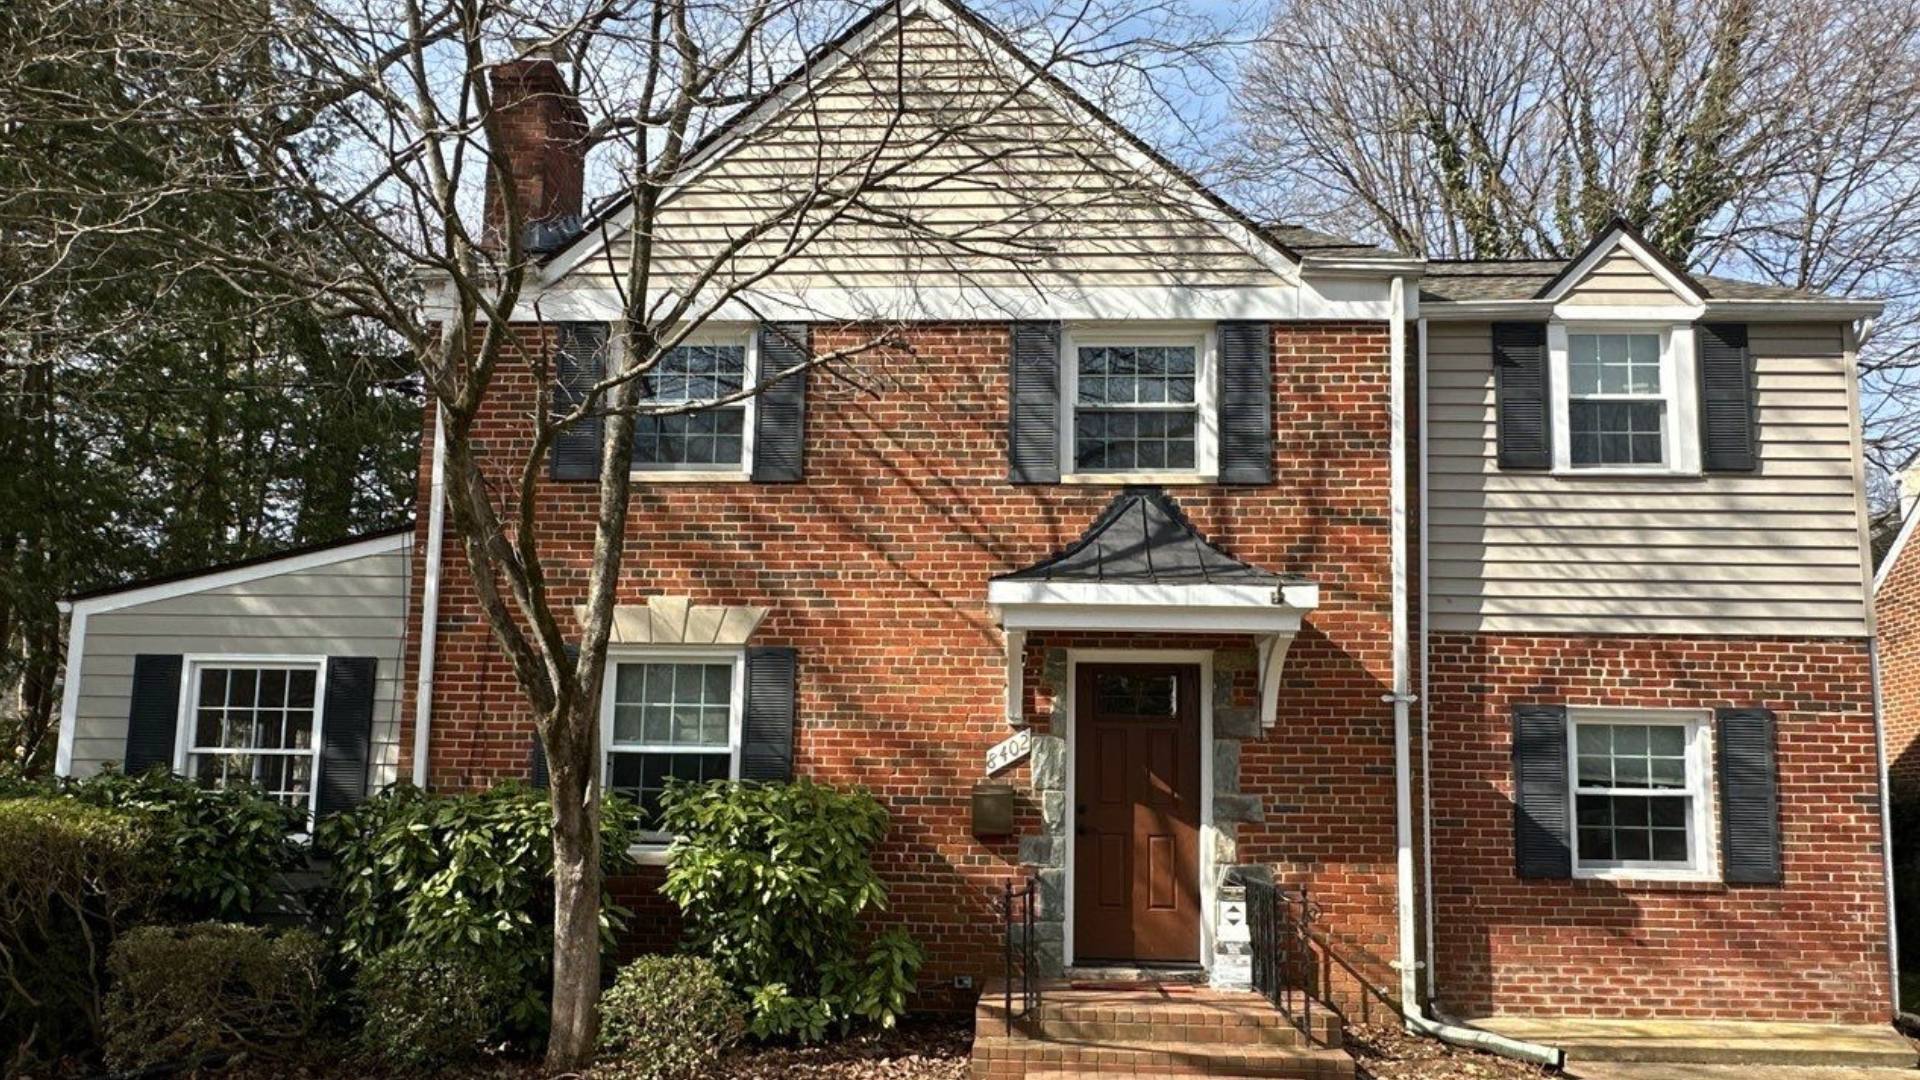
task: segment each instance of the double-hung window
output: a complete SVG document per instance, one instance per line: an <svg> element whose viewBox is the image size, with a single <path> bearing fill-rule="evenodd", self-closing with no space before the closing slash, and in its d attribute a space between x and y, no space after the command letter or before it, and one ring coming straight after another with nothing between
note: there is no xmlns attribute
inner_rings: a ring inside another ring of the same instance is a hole
<svg viewBox="0 0 1920 1080"><path fill-rule="evenodd" d="M744 696L743 656L736 653L678 653L612 658L603 707L606 788L634 799L641 809L644 840L658 844L670 839L658 829L659 800L670 778L698 782L738 778Z"/></svg>
<svg viewBox="0 0 1920 1080"><path fill-rule="evenodd" d="M1578 324L1553 323L1548 334L1552 366L1549 383L1555 388L1554 463L1562 471L1691 472L1698 470L1697 423L1692 406L1693 341L1690 326Z"/></svg>
<svg viewBox="0 0 1920 1080"><path fill-rule="evenodd" d="M1575 871L1577 876L1711 877L1715 860L1714 841L1711 829L1709 724L1704 714L1650 710L1575 710L1570 711L1575 837Z"/></svg>
<svg viewBox="0 0 1920 1080"><path fill-rule="evenodd" d="M322 714L319 686L323 661L267 662L212 659L191 663L184 721L181 772L206 785L220 789L244 781L258 786L269 796L313 814L316 800Z"/></svg>
<svg viewBox="0 0 1920 1080"><path fill-rule="evenodd" d="M752 349L747 338L731 340L705 340L681 345L666 351L651 370L638 381L639 414L636 419L632 459L635 470L740 473L748 469L751 451L751 398L687 411L648 413L648 409L668 409L724 400L751 387Z"/></svg>
<svg viewBox="0 0 1920 1080"><path fill-rule="evenodd" d="M1209 476L1214 470L1214 396L1212 384L1212 333L1179 331L1163 333L1144 331L1116 335L1088 332L1065 334L1062 344L1067 401L1071 403L1071 422L1062 426L1066 444L1062 448L1067 474L1085 476Z"/></svg>

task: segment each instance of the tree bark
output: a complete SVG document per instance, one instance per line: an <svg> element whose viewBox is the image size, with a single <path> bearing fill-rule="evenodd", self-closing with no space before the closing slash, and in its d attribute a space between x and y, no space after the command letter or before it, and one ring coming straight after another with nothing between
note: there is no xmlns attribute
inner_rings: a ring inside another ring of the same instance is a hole
<svg viewBox="0 0 1920 1080"><path fill-rule="evenodd" d="M596 754L571 753L591 719L582 715L584 695L574 695L574 705L557 716L548 738L549 788L553 808L554 932L553 979L550 1033L545 1062L548 1073L581 1072L590 1066L596 1048L601 974L600 904L602 888L600 787L596 769L591 767Z"/></svg>

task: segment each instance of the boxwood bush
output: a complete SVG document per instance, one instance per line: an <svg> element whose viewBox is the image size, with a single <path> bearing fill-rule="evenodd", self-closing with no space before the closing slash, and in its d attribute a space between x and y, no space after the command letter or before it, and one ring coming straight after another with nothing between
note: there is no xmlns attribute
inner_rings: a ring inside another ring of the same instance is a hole
<svg viewBox="0 0 1920 1080"><path fill-rule="evenodd" d="M386 1066L430 1070L458 1065L476 1058L501 1028L519 992L501 964L470 949L441 954L410 946L398 946L374 956L360 967L353 985L361 1019L360 1042L371 1057Z"/></svg>
<svg viewBox="0 0 1920 1080"><path fill-rule="evenodd" d="M506 1012L511 1034L537 1038L544 1030L552 951L551 809L546 793L513 784L474 794L429 794L402 784L318 825L315 846L329 864L330 894L323 903L345 959L352 968L399 947L423 955L486 959L515 990ZM609 797L603 817L603 869L610 876L628 869L638 814L631 802ZM609 946L628 913L602 895L602 932Z"/></svg>
<svg viewBox="0 0 1920 1080"><path fill-rule="evenodd" d="M886 892L870 858L887 827L887 812L864 788L840 789L803 779L781 784L723 781L701 784L671 783L661 802L663 827L675 836L663 891L683 912L690 951L711 958L721 974L748 1003L749 1031L761 1038L781 1036L814 1042L863 1021L890 1027L905 1010L922 957L917 945L901 931L862 934L862 917L885 908Z"/></svg>
<svg viewBox="0 0 1920 1080"><path fill-rule="evenodd" d="M688 955L644 956L622 967L613 985L601 998L600 1061L594 1075L612 1080L690 1080L709 1075L727 1049L737 1042L744 1028L743 1009L713 963L705 958Z"/></svg>
<svg viewBox="0 0 1920 1080"><path fill-rule="evenodd" d="M326 1002L325 945L316 935L298 930L274 936L259 928L228 924L206 923L183 927L151 925L130 929L115 942L108 961L112 979L105 1019L107 1064L117 1069L130 1070L244 1051L257 1056L278 1056L296 1050L314 1030Z"/></svg>

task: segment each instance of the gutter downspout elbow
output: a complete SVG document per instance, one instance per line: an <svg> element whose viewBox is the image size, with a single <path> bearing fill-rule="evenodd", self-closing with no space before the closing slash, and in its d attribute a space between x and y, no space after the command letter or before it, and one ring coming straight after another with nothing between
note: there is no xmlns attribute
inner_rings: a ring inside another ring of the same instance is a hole
<svg viewBox="0 0 1920 1080"><path fill-rule="evenodd" d="M1391 609L1393 705L1395 745L1396 862L1400 1006L1408 1030L1455 1045L1554 1068L1564 1067L1566 1053L1560 1048L1525 1042L1427 1016L1420 1004L1418 951L1415 940L1416 912L1411 745L1411 707L1415 699L1411 685L1406 460L1407 435L1405 278L1394 277L1390 286L1390 475ZM1420 478L1424 494L1425 475Z"/></svg>
<svg viewBox="0 0 1920 1080"><path fill-rule="evenodd" d="M437 620L445 523L445 431L442 411L436 401L433 455L431 468L426 560L421 602L422 625L417 675L414 725L412 783L423 790L427 785L432 695L437 641Z"/></svg>

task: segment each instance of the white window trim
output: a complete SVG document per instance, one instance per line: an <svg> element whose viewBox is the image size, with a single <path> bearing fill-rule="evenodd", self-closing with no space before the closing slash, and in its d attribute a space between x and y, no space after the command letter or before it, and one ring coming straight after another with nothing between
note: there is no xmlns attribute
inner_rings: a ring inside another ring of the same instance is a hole
<svg viewBox="0 0 1920 1080"><path fill-rule="evenodd" d="M610 756L615 752L613 733L618 665L636 663L729 663L732 668L728 750L730 759L728 776L730 780L740 780L742 764L745 694L745 648L697 648L653 646L649 647L610 647L607 654L600 709L600 739L601 779L603 791L611 790ZM630 846L629 855L642 865L662 865L672 840L644 839ZM688 747L656 744L632 744L620 746L620 752L688 752Z"/></svg>
<svg viewBox="0 0 1920 1080"><path fill-rule="evenodd" d="M1697 372L1691 322L1603 321L1555 320L1548 323L1549 379L1552 401L1553 473L1565 476L1691 476L1701 474L1696 388ZM1660 370L1667 417L1663 427L1663 464L1656 466L1574 466L1571 461L1569 336L1573 333L1619 334L1656 333L1660 339Z"/></svg>
<svg viewBox="0 0 1920 1080"><path fill-rule="evenodd" d="M756 327L704 326L688 334L679 346L722 345L744 345L743 388L748 392L742 403L744 407L741 463L738 467L725 465L682 469L629 468L630 478L655 483L732 481L751 482L753 472L754 445L758 400L758 335ZM624 362L627 339L623 324L616 323L612 331L617 338L616 355Z"/></svg>
<svg viewBox="0 0 1920 1080"><path fill-rule="evenodd" d="M1110 324L1063 327L1060 338L1061 390L1062 407L1059 428L1059 451L1062 483L1196 483L1216 481L1218 474L1217 331L1210 325ZM1195 348L1195 402L1196 428L1194 468L1151 471L1078 470L1075 466L1075 441L1079 348L1126 345L1187 345Z"/></svg>
<svg viewBox="0 0 1920 1080"><path fill-rule="evenodd" d="M1569 841L1572 848L1573 877L1577 879L1690 882L1719 881L1718 851L1712 747L1712 714L1707 710L1573 707L1568 710L1567 732ZM1689 832L1690 856L1686 863L1639 861L1583 864L1580 858L1577 809L1580 790L1578 764L1578 730L1580 723L1669 724L1686 727L1687 792L1692 798Z"/></svg>
<svg viewBox="0 0 1920 1080"><path fill-rule="evenodd" d="M263 669L314 670L316 674L311 776L307 818L310 825L317 817L318 796L322 783L327 665L326 656L255 654L199 654L183 656L180 695L177 707L173 771L178 776L190 778L187 770L188 758L197 750L192 741L197 727L196 711L201 672L207 668L229 667Z"/></svg>

